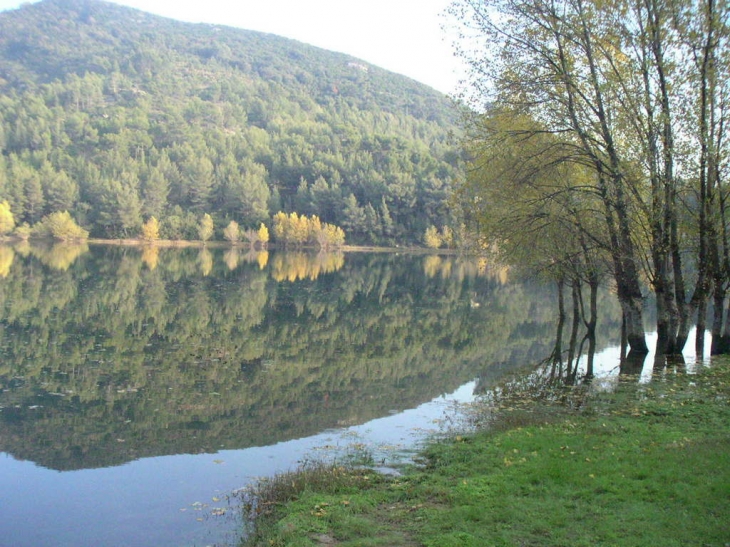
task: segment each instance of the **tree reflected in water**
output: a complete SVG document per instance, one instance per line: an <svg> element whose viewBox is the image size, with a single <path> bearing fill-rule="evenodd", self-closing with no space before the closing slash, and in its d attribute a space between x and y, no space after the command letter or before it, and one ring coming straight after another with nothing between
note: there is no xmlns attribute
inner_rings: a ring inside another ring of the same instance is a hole
<svg viewBox="0 0 730 547"><path fill-rule="evenodd" d="M505 271L491 272L482 261L455 257L399 256L392 254L310 254L221 249L47 245L40 247L23 243L14 248L0 247L0 450L57 470L117 465L140 457L262 446L368 420L419 405L478 377L484 380L527 363L536 363L553 350L556 302L550 287L505 282Z"/></svg>

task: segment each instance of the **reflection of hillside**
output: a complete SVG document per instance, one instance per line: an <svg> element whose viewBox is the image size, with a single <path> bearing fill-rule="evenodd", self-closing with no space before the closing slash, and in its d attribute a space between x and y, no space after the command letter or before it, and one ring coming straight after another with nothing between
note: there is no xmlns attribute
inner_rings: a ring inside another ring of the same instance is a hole
<svg viewBox="0 0 730 547"><path fill-rule="evenodd" d="M153 261L142 249L92 248L83 261L74 263L64 272L43 266L35 255L16 255L0 285L0 450L57 470L119 464L137 457L263 445L306 435L343 424L358 423L422 403L469 380L491 363L519 363L544 357L549 350L554 314L547 291L476 276L471 268L450 257L449 274L427 278L422 259L384 255L350 255L306 267L298 256L273 253L265 270L257 258L240 257L232 270L224 251L210 251L203 261L197 249L160 249ZM274 280L281 274L288 282Z"/></svg>

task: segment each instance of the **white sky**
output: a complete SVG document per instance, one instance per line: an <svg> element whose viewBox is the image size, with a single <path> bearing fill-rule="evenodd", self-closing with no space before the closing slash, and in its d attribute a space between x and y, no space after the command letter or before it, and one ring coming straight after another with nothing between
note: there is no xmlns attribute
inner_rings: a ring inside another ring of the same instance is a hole
<svg viewBox="0 0 730 547"><path fill-rule="evenodd" d="M182 21L213 23L266 32L295 39L319 47L352 55L372 64L410 77L446 93L455 93L460 76L460 62L453 54L452 41L441 28L447 20L443 13L451 0L116 0L114 2ZM21 4L21 0L0 0L0 10L16 8Z"/></svg>

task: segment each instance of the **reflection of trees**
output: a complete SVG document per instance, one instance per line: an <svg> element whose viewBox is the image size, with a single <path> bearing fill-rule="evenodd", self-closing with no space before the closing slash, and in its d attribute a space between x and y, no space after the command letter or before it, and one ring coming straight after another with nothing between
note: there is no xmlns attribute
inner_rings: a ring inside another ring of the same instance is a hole
<svg viewBox="0 0 730 547"><path fill-rule="evenodd" d="M385 255L310 255L273 253L265 270L259 255L240 257L239 265L231 270L221 251L211 250L209 275L202 275L199 249L159 249L153 269L138 248L94 248L63 272L44 266L36 254L16 256L7 276L0 281L0 450L56 468L88 467L119 463L141 456L261 445L309 434L340 424L357 423L416 405L455 388L490 368L488 363L521 364L547 352L555 314L548 290L522 285L504 285L496 278L476 276L481 266L448 256L449 267L430 280L424 273L423 259Z"/></svg>
<svg viewBox="0 0 730 547"><path fill-rule="evenodd" d="M45 265L57 270L64 271L68 269L76 260L80 256L86 253L89 249L87 243L57 242L52 244L34 244L29 247L30 251Z"/></svg>
<svg viewBox="0 0 730 547"><path fill-rule="evenodd" d="M142 254L141 259L144 264L151 270L153 270L157 267L159 258L159 247L150 245L142 248Z"/></svg>
<svg viewBox="0 0 730 547"><path fill-rule="evenodd" d="M7 246L0 246L0 277L7 277L10 272L10 268L12 264L15 257L15 253L13 249Z"/></svg>
<svg viewBox="0 0 730 547"><path fill-rule="evenodd" d="M326 274L338 271L344 266L344 255L340 253L323 252L315 254L300 252L288 252L274 255L271 264L271 275L274 280L279 281L283 281L287 280L291 282L308 279L311 280L316 280L320 274Z"/></svg>

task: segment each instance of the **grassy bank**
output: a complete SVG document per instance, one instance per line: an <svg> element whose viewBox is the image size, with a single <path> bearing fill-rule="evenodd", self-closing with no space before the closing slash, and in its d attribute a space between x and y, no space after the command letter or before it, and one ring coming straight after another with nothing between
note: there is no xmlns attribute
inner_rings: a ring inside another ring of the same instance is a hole
<svg viewBox="0 0 730 547"><path fill-rule="evenodd" d="M275 546L572 546L727 546L730 540L730 361L722 358L693 376L671 369L649 385L626 380L614 391L587 395L578 388L567 389L549 402L538 403L513 391L509 400L493 401L481 412L496 428L435 443L423 453L423 462L398 477L385 477L373 472L326 465L313 465L299 473L278 477L261 488L257 509L262 515L248 545Z"/></svg>

